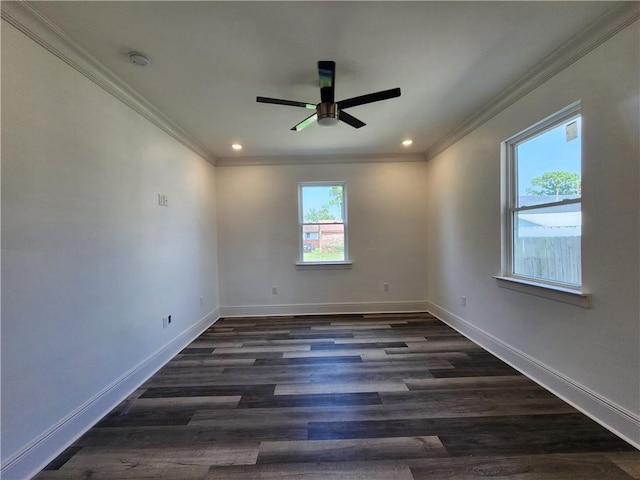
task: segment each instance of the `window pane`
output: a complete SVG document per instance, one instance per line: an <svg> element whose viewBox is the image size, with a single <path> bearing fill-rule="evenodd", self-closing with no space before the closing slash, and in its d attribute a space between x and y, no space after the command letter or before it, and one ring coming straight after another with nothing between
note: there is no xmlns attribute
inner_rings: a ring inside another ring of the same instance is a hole
<svg viewBox="0 0 640 480"><path fill-rule="evenodd" d="M581 285L581 203L538 208L514 213L513 258L513 273L516 275L572 285Z"/></svg>
<svg viewBox="0 0 640 480"><path fill-rule="evenodd" d="M343 222L343 188L339 185L329 186L325 185L323 186L302 186L303 221L306 223L313 223L323 221L332 221Z"/></svg>
<svg viewBox="0 0 640 480"><path fill-rule="evenodd" d="M344 224L303 224L303 262L309 262L336 261L345 261L344 234Z"/></svg>
<svg viewBox="0 0 640 480"><path fill-rule="evenodd" d="M517 198L517 207L537 205L571 199L580 198L581 188L581 117L576 117L524 142L520 143L516 146Z"/></svg>

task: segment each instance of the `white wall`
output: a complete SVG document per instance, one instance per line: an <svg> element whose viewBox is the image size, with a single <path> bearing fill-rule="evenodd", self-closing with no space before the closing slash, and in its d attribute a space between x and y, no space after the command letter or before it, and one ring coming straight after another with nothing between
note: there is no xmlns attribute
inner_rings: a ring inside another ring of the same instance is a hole
<svg viewBox="0 0 640 480"><path fill-rule="evenodd" d="M426 216L426 194L423 183L426 164L422 162L384 163L342 163L299 165L233 166L217 168L218 220L220 252L220 295L223 314L269 314L423 309L426 298L426 258L425 237L427 233ZM298 223L297 186L301 181L347 181L347 190L349 251L353 266L349 269L298 270L295 266L298 256ZM278 295L271 294L271 286L278 286ZM383 291L384 282L391 284L388 292Z"/></svg>
<svg viewBox="0 0 640 480"><path fill-rule="evenodd" d="M220 167L216 169L49 53L3 22L2 43L2 458L4 479L5 466L40 449L40 458L51 458L77 425L85 427L118 396L158 362L197 328L216 318L218 307L226 314L296 313L422 309L427 303L450 323L515 355L516 364L533 375L554 372L569 386L602 402L610 410L636 421L640 411L639 352L639 131L637 24L627 29L427 163L347 163ZM586 309L498 288L492 276L500 273L500 141L580 98L583 106L584 276L586 289L593 294L593 308ZM352 269L297 270L297 185L298 181L347 180ZM175 325L163 331L160 317L172 313ZM169 208L157 206L157 193L168 194ZM460 307L460 295L467 296L467 308ZM389 293L382 290L384 281L392 285Z"/></svg>
<svg viewBox="0 0 640 480"><path fill-rule="evenodd" d="M594 416L611 415L609 426L639 444L638 416L640 412L640 365L639 178L640 153L638 135L640 129L638 21L565 70L428 162L426 189L429 201L428 258L428 296L433 308L452 324L491 345L505 355L512 355L520 367L549 384L557 372L559 382L556 391L566 387L565 396ZM592 294L592 309L587 309L500 288L491 276L500 274L501 228L501 171L500 142L577 100L582 100L583 132L583 280L585 290ZM467 308L461 307L461 295L467 295Z"/></svg>
<svg viewBox="0 0 640 480"><path fill-rule="evenodd" d="M75 421L87 422L92 409L109 408L108 402L125 392L143 362L164 357L153 356L169 346L174 349L216 316L218 305L216 238L215 168L5 22L2 26L2 461L5 466L32 447L42 448L45 456L47 439L59 433ZM168 195L169 208L158 207L158 193ZM173 324L165 330L162 326L162 316L172 314ZM2 478L21 478L22 474L4 472ZM160 365L144 364L147 370Z"/></svg>

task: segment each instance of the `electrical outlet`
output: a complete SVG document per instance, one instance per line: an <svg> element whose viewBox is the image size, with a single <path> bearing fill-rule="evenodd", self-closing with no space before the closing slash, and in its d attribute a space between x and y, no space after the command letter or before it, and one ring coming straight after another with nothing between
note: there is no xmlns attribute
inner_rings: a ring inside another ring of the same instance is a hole
<svg viewBox="0 0 640 480"><path fill-rule="evenodd" d="M385 292L390 290L390 286L389 283L383 283L383 289Z"/></svg>
<svg viewBox="0 0 640 480"><path fill-rule="evenodd" d="M467 305L467 300L466 296L461 296L461 305L462 307L466 307Z"/></svg>
<svg viewBox="0 0 640 480"><path fill-rule="evenodd" d="M278 288L277 286L273 286L271 287L272 293L273 295L278 294Z"/></svg>
<svg viewBox="0 0 640 480"><path fill-rule="evenodd" d="M166 317L162 317L163 325L163 329L165 329L167 328L169 323L168 321L168 317L164 316Z"/></svg>
<svg viewBox="0 0 640 480"><path fill-rule="evenodd" d="M200 297L200 306L203 307L204 305L204 298L202 297Z"/></svg>

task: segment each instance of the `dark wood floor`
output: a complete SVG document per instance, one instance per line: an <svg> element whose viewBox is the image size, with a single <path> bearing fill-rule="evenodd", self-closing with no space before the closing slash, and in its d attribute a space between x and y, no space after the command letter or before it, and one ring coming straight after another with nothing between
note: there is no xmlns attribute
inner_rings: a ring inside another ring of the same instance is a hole
<svg viewBox="0 0 640 480"><path fill-rule="evenodd" d="M640 452L428 314L226 319L217 322L38 475L36 479L108 479L237 480L260 479L464 480L494 478L522 480L619 480L640 479Z"/></svg>

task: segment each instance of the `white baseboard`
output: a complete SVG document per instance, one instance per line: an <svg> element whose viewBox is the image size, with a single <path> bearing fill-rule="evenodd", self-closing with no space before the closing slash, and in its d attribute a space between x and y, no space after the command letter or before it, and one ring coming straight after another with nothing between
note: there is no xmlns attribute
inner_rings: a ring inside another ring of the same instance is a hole
<svg viewBox="0 0 640 480"><path fill-rule="evenodd" d="M636 448L640 449L640 416L620 406L534 358L515 348L432 302L428 302L427 310L460 333L496 356L531 379L556 395Z"/></svg>
<svg viewBox="0 0 640 480"><path fill-rule="evenodd" d="M220 318L219 309L214 309L177 337L99 392L77 409L66 416L6 461L1 467L0 476L3 480L23 480L31 478L108 413L211 325Z"/></svg>
<svg viewBox="0 0 640 480"><path fill-rule="evenodd" d="M427 311L427 301L400 301L398 302L373 302L351 303L298 304L268 305L230 306L224 306L220 308L221 317L269 316L309 315L318 314L350 314L373 313L416 312Z"/></svg>

